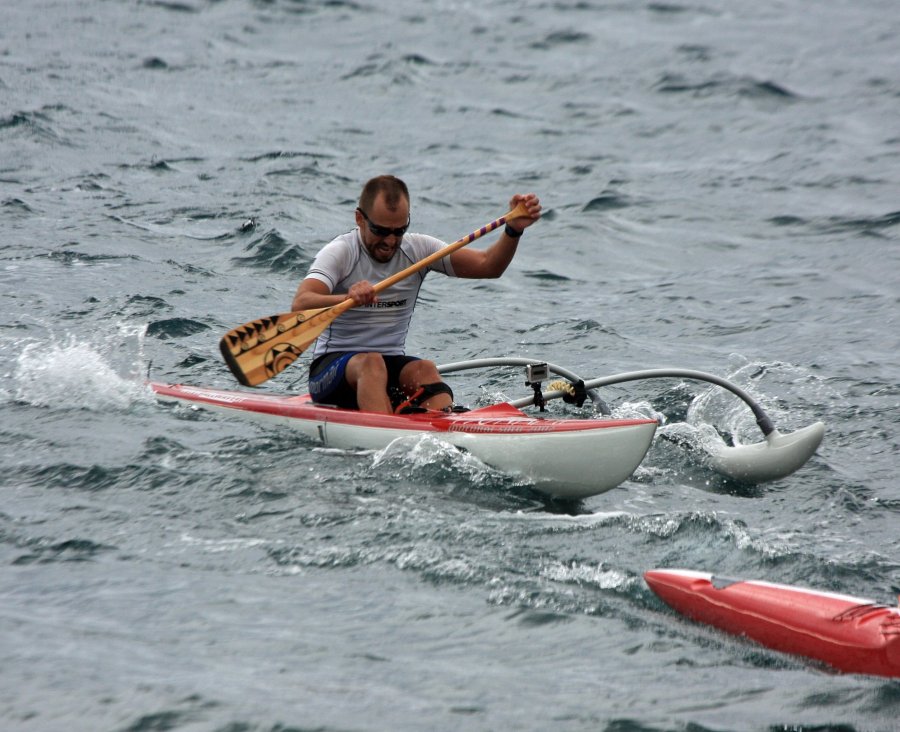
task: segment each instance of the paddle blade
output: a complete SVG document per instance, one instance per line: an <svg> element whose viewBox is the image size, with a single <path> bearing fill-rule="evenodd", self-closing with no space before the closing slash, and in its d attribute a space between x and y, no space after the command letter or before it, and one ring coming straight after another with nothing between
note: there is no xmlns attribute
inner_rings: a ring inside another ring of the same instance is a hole
<svg viewBox="0 0 900 732"><path fill-rule="evenodd" d="M294 362L340 313L334 313L335 307L272 315L249 322L227 332L220 341L220 349L227 366L242 385L255 387L278 374Z"/></svg>

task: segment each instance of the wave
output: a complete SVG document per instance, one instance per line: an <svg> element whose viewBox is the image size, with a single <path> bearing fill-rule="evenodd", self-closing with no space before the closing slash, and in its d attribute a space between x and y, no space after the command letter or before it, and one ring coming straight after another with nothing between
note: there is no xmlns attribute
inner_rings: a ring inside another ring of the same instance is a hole
<svg viewBox="0 0 900 732"><path fill-rule="evenodd" d="M530 43L530 47L536 50L548 50L590 43L593 39L592 35L583 31L569 30L562 31L554 31L546 35L543 39Z"/></svg>
<svg viewBox="0 0 900 732"><path fill-rule="evenodd" d="M855 233L872 237L885 238L889 230L900 225L900 211L891 211L882 215L850 217L840 217L836 216L819 219L812 219L789 214L772 217L767 222L780 227L788 227L807 228L812 235L839 233Z"/></svg>
<svg viewBox="0 0 900 732"><path fill-rule="evenodd" d="M61 249L52 251L43 256L50 260L58 262L64 265L86 265L125 260L140 261L140 257L135 255L86 254L86 253L68 249Z"/></svg>
<svg viewBox="0 0 900 732"><path fill-rule="evenodd" d="M272 272L281 274L290 273L297 275L304 275L308 270L312 262L312 258L306 254L300 246L291 244L276 230L272 229L266 232L261 236L254 239L244 248L252 254L241 257L233 257L232 262L240 265L266 269Z"/></svg>
<svg viewBox="0 0 900 732"><path fill-rule="evenodd" d="M521 276L538 281L537 286L541 285L554 286L563 282L567 282L571 279L564 275L556 273L546 269L541 270L523 271Z"/></svg>
<svg viewBox="0 0 900 732"><path fill-rule="evenodd" d="M60 105L47 105L36 111L16 111L4 117L0 117L0 133L6 130L15 131L23 131L27 136L32 137L39 141L60 144L66 143L62 136L54 129L50 112L69 111L67 107Z"/></svg>
<svg viewBox="0 0 900 732"><path fill-rule="evenodd" d="M210 329L210 327L204 323L191 319L185 318L171 318L163 320L151 322L147 328L147 335L164 340L175 338L185 338Z"/></svg>
<svg viewBox="0 0 900 732"><path fill-rule="evenodd" d="M58 562L79 562L90 561L103 553L117 549L113 546L102 544L87 539L79 538L57 541L43 538L32 538L19 542L14 542L21 553L10 563L15 566L20 566L38 563L43 564ZM7 538L0 534L0 541L7 542Z"/></svg>
<svg viewBox="0 0 900 732"><path fill-rule="evenodd" d="M300 158L310 158L314 160L323 159L329 159L334 156L319 152L301 151L277 150L246 157L239 158L244 162L254 163L272 160L276 160Z"/></svg>
<svg viewBox="0 0 900 732"><path fill-rule="evenodd" d="M5 199L0 203L0 207L4 208L4 213L12 215L26 215L34 213L34 210L24 201L18 198L13 197Z"/></svg>
<svg viewBox="0 0 900 732"><path fill-rule="evenodd" d="M200 7L183 2L176 2L172 0L142 0L143 4L148 6L155 7L174 12L186 14L192 14L200 12Z"/></svg>
<svg viewBox="0 0 900 732"><path fill-rule="evenodd" d="M393 58L380 61L370 60L341 76L342 81L357 79L384 78L387 83L402 85L412 84L425 80L425 74L430 69L442 65L421 54L406 54L397 58Z"/></svg>
<svg viewBox="0 0 900 732"><path fill-rule="evenodd" d="M757 99L768 99L786 102L798 100L802 97L777 83L769 80L760 80L747 76L738 76L727 74L718 74L709 79L691 80L681 74L665 73L654 87L657 92L665 94L688 94L695 97L725 96L730 97L736 96Z"/></svg>
<svg viewBox="0 0 900 732"><path fill-rule="evenodd" d="M586 213L610 211L625 208L634 205L626 196L613 192L605 192L593 198L586 204L582 208L582 212Z"/></svg>

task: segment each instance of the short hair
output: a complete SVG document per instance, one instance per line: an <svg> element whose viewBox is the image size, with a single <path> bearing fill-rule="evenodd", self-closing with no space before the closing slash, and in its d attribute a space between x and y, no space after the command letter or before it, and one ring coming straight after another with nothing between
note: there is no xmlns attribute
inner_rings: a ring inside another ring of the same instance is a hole
<svg viewBox="0 0 900 732"><path fill-rule="evenodd" d="M396 210L402 197L409 203L409 193L406 184L400 179L391 175L382 175L370 179L363 188L359 201L359 208L365 211L370 211L379 194L383 194L385 198L385 203L390 210Z"/></svg>

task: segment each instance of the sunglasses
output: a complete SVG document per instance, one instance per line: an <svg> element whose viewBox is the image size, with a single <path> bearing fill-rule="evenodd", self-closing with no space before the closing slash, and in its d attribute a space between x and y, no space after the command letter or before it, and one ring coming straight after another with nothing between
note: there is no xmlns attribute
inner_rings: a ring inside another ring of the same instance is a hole
<svg viewBox="0 0 900 732"><path fill-rule="evenodd" d="M392 228L379 225L372 222L367 215L361 208L355 209L360 213L367 223L369 229L373 235L381 238L385 238L391 235L401 238L405 234L408 229L410 224L410 219L405 226L398 228Z"/></svg>

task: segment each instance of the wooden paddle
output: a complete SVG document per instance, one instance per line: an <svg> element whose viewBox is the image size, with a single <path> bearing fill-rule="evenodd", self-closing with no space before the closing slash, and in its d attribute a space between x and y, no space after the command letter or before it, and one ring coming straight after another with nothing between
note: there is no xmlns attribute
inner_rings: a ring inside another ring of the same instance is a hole
<svg viewBox="0 0 900 732"><path fill-rule="evenodd" d="M357 304L351 297L332 307L278 314L248 322L227 332L220 341L220 350L227 365L240 383L247 386L256 386L277 375L295 361L312 342L338 317ZM513 219L529 215L526 206L521 204L501 217L376 284L373 288L377 294L501 226Z"/></svg>

